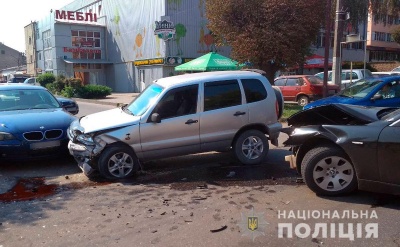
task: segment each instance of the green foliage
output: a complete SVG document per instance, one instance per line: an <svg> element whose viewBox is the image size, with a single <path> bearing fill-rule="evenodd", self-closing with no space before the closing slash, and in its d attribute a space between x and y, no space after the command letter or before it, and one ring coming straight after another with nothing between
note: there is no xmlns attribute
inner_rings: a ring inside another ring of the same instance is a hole
<svg viewBox="0 0 400 247"><path fill-rule="evenodd" d="M397 43L400 44L400 27L396 27L398 28L394 28L391 33L392 35L393 40Z"/></svg>
<svg viewBox="0 0 400 247"><path fill-rule="evenodd" d="M80 79L74 78L67 78L63 75L58 75L53 83L47 83L46 88L54 94L57 95L62 95L62 96L70 98L75 96L78 91L78 89L82 87L82 84Z"/></svg>
<svg viewBox="0 0 400 247"><path fill-rule="evenodd" d="M288 118L294 114L302 110L302 107L296 104L284 104L284 110L281 119L281 121L286 121L287 119Z"/></svg>
<svg viewBox="0 0 400 247"><path fill-rule="evenodd" d="M100 85L85 85L85 86L78 88L76 94L77 92L78 97L89 99L97 99L104 98L109 95L111 94L112 90L111 88L106 86Z"/></svg>
<svg viewBox="0 0 400 247"><path fill-rule="evenodd" d="M65 86L65 88L61 90L61 95L68 98L71 98L75 96L76 88L75 88L71 86Z"/></svg>
<svg viewBox="0 0 400 247"><path fill-rule="evenodd" d="M270 0L266 1L254 0L206 0L206 6L208 23L207 27L215 36L217 45L226 44L232 47L231 58L241 63L250 62L257 68L263 70L267 73L267 78L272 81L276 72L286 66L290 67L298 64L302 64L304 57L309 51L309 47L315 40L321 27L323 26L324 20L325 1L317 0L300 1L284 0ZM305 14L311 11L312 9L312 14Z"/></svg>
<svg viewBox="0 0 400 247"><path fill-rule="evenodd" d="M55 81L55 76L53 74L49 73L44 73L46 74L42 74L38 76L36 80L41 86L46 87L47 84L52 83Z"/></svg>

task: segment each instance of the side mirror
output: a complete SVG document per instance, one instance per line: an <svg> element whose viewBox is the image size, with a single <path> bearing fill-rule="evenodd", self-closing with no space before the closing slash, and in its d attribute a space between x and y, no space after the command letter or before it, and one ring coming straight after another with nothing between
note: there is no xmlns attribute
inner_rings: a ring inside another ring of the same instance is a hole
<svg viewBox="0 0 400 247"><path fill-rule="evenodd" d="M160 123L161 121L161 116L157 113L153 113L151 116L151 122L156 123Z"/></svg>
<svg viewBox="0 0 400 247"><path fill-rule="evenodd" d="M380 94L375 94L371 99L371 101L373 101L377 100L382 99L382 95Z"/></svg>

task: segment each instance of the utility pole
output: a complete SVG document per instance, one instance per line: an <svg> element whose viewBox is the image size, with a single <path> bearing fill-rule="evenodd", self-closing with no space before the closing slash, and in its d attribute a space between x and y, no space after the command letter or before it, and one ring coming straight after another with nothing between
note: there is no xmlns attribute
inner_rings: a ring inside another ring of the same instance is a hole
<svg viewBox="0 0 400 247"><path fill-rule="evenodd" d="M323 79L323 98L327 97L328 95L327 83L328 79L328 71L329 53L330 45L331 25L331 20L330 22L331 17L330 12L331 14L331 0L326 0L326 6L325 13L326 17L325 22L325 40L324 59L324 74Z"/></svg>
<svg viewBox="0 0 400 247"><path fill-rule="evenodd" d="M340 49L343 33L343 22L345 18L345 12L343 9L342 0L337 0L336 8L335 23L334 45L333 57L332 76L332 81L337 85L341 86L341 58Z"/></svg>

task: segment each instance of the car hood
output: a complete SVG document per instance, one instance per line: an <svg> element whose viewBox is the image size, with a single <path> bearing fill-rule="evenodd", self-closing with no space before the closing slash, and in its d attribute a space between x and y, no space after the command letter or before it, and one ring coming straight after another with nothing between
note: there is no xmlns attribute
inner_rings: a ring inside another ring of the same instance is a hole
<svg viewBox="0 0 400 247"><path fill-rule="evenodd" d="M118 128L136 124L138 124L140 120L140 116L135 116L125 112L120 108L116 108L109 110L100 112L88 115L80 119L80 124L84 129L84 133L90 133L110 129Z"/></svg>
<svg viewBox="0 0 400 247"><path fill-rule="evenodd" d="M288 125L295 127L311 125L323 125L327 124L330 125L362 125L370 123L379 120L382 115L387 112L393 111L398 108L378 107L370 107L353 105L341 104L330 104L311 108L309 109L303 110L295 114L288 118Z"/></svg>
<svg viewBox="0 0 400 247"><path fill-rule="evenodd" d="M28 110L6 111L0 112L0 131L10 132L15 133L23 133L29 131L38 131L50 129L67 129L72 121L77 118L67 113L61 108L55 109L34 109Z"/></svg>
<svg viewBox="0 0 400 247"><path fill-rule="evenodd" d="M333 95L335 96L328 97L321 99L315 101L308 104L303 108L306 109L307 109L319 106L331 104L352 104L358 101L357 100L357 99L349 97L340 96L338 95Z"/></svg>

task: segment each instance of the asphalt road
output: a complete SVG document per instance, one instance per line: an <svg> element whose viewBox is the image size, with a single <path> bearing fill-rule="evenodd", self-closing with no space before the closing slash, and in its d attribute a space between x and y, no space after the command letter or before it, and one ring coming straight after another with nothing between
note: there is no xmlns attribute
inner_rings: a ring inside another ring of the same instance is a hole
<svg viewBox="0 0 400 247"><path fill-rule="evenodd" d="M80 172L71 156L38 162L1 164L0 169L3 185L0 189L0 247L17 246L290 246L400 246L399 214L400 204L399 197L360 192L348 196L328 198L318 197L297 180L297 175L283 159L290 152L284 148L272 148L263 164L256 166L242 166L230 154L214 152L153 161L144 163L144 171L130 179L113 183L97 178L89 180ZM114 108L110 106L81 102L78 117L93 112ZM249 227L249 219L256 219L257 227ZM376 236L370 227L377 229ZM286 138L282 133L280 143Z"/></svg>

